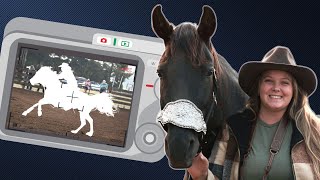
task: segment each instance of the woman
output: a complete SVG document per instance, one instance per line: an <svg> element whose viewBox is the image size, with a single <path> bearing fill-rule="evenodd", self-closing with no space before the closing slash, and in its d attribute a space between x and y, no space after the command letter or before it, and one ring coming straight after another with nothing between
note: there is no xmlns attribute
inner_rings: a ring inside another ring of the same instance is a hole
<svg viewBox="0 0 320 180"><path fill-rule="evenodd" d="M107 92L108 86L108 85L104 79L100 85L100 93Z"/></svg>
<svg viewBox="0 0 320 180"><path fill-rule="evenodd" d="M85 82L85 87L84 85L85 93L89 92L87 93L90 94L91 87L91 83L90 79L87 79Z"/></svg>
<svg viewBox="0 0 320 180"><path fill-rule="evenodd" d="M261 61L253 61L245 63L240 69L239 74L239 83L241 87L250 97L244 111L232 116L227 120L228 124L225 128L230 130L223 134L224 138L228 138L226 148L219 148L209 157L211 168L209 168L209 161L200 153L193 161L193 165L188 169L188 173L195 179L214 179L214 176L229 179L320 179L320 120L311 109L309 105L308 98L316 89L317 85L317 78L314 72L308 67L296 65L295 61L291 52L288 48L281 46L277 46L269 51ZM220 174L214 167L216 158L224 159L224 165L223 170ZM233 157L233 162L228 162L227 157ZM232 148L235 143L237 148Z"/></svg>

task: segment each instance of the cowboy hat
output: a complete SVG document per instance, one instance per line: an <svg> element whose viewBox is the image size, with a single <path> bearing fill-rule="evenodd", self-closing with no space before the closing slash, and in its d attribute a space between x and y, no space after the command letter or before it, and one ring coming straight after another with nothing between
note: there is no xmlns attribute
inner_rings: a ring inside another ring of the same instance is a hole
<svg viewBox="0 0 320 180"><path fill-rule="evenodd" d="M62 64L57 67L70 67L68 63L64 63L64 61Z"/></svg>
<svg viewBox="0 0 320 180"><path fill-rule="evenodd" d="M263 72L269 70L280 70L285 71L291 74L296 80L299 85L310 97L316 89L317 85L317 77L314 71L310 68L305 66L297 65L291 52L289 48L282 46L276 46L266 53L266 54L261 61L250 61L242 65L239 71L239 84L244 92L245 92L250 96L252 95L251 88L257 77Z"/></svg>

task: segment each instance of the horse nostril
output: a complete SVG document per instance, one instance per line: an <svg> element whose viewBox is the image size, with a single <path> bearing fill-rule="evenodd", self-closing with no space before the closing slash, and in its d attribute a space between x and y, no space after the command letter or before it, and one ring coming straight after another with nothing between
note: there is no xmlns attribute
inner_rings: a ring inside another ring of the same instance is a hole
<svg viewBox="0 0 320 180"><path fill-rule="evenodd" d="M192 139L191 139L189 144L189 148L193 149L191 148L194 146L194 142L196 142Z"/></svg>
<svg viewBox="0 0 320 180"><path fill-rule="evenodd" d="M193 148L195 142L194 139L191 139L189 144L188 151L191 151Z"/></svg>

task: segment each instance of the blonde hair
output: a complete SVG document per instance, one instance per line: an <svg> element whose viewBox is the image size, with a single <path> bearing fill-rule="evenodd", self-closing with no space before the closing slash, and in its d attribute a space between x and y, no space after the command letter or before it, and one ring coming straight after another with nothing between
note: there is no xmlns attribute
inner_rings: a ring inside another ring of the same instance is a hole
<svg viewBox="0 0 320 180"><path fill-rule="evenodd" d="M306 92L299 87L294 77L292 75L293 96L291 101L288 106L285 116L289 118L294 120L297 128L300 132L304 138L306 146L306 150L309 157L311 159L313 172L316 179L320 180L320 154L319 156L320 148L320 119L314 112L310 107L308 97ZM253 85L250 92L251 96L247 102L246 107L250 109L254 112L255 116L254 120L256 120L259 112L260 107L260 103L261 103L258 91L261 79L261 75L259 75Z"/></svg>
<svg viewBox="0 0 320 180"><path fill-rule="evenodd" d="M298 129L303 136L306 146L306 150L311 160L314 173L316 179L320 180L320 158L319 154L320 150L320 119L314 112L311 108L309 102L306 92L301 89L298 85L295 79L293 79L293 86L294 92L293 96L292 101L288 108L288 114L295 122Z"/></svg>

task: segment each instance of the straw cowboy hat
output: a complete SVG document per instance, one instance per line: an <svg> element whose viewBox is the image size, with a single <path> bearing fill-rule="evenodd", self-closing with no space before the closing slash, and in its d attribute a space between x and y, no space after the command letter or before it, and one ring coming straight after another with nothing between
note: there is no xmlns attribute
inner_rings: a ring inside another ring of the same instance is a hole
<svg viewBox="0 0 320 180"><path fill-rule="evenodd" d="M246 92L250 97L252 94L252 86L257 77L263 72L267 70L280 70L285 71L291 74L296 80L299 85L310 97L317 88L317 77L314 71L310 68L305 66L297 65L291 52L289 48L281 46L276 46L268 52L266 54L261 61L250 61L242 65L239 71L239 83L244 92Z"/></svg>

